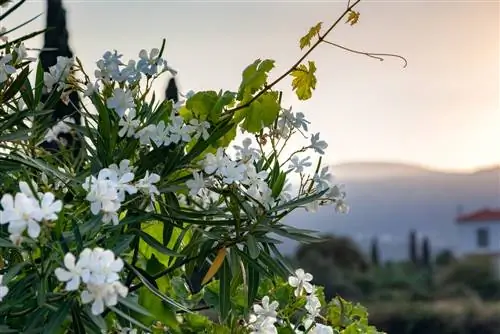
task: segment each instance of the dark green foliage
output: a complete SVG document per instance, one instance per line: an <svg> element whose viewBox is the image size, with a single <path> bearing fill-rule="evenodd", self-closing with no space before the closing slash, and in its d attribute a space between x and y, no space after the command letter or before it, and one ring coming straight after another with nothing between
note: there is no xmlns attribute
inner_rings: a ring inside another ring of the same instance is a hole
<svg viewBox="0 0 500 334"><path fill-rule="evenodd" d="M415 230L411 230L409 234L409 245L408 243L409 249L409 260L415 265L419 264L418 263L417 246L417 235Z"/></svg>
<svg viewBox="0 0 500 334"><path fill-rule="evenodd" d="M377 238L373 238L371 242L371 253L370 251L371 258L371 262L373 266L378 266L380 262L380 260L378 240Z"/></svg>
<svg viewBox="0 0 500 334"><path fill-rule="evenodd" d="M375 304L368 306L371 321L377 328L390 334L470 334L496 334L500 325L500 315L498 309L493 305L472 306L468 300L462 300L443 304L439 306L428 303L410 304L409 303Z"/></svg>
<svg viewBox="0 0 500 334"><path fill-rule="evenodd" d="M439 252L437 254L435 258L435 261L436 265L440 266L444 266L452 264L454 261L455 263L455 258L451 250L446 249Z"/></svg>
<svg viewBox="0 0 500 334"><path fill-rule="evenodd" d="M431 262L431 255L430 242L428 238L429 237L424 237L423 241L422 242L422 255L421 261L422 259L422 265L426 267L429 267Z"/></svg>

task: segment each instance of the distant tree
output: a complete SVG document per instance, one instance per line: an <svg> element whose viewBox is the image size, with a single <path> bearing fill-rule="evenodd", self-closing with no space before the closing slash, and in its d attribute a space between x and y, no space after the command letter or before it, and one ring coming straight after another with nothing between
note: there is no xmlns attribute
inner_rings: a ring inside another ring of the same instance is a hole
<svg viewBox="0 0 500 334"><path fill-rule="evenodd" d="M331 266L341 269L364 271L368 268L368 262L361 251L352 239L345 237L327 236L323 241L301 245L296 252L296 260L303 266L307 265L304 260L307 259L307 263L312 259L317 259L318 262L328 261ZM310 257L311 253L315 256Z"/></svg>
<svg viewBox="0 0 500 334"><path fill-rule="evenodd" d="M42 52L38 55L44 72L49 72L49 68L57 64L57 57L65 57L69 58L73 57L73 53L69 45L69 36L66 19L66 12L62 4L62 0L47 0L46 30L44 34L44 44ZM65 90L69 93L68 101L64 102L60 98L53 108L52 117L53 121L69 120L65 118L72 117L76 125L81 125L80 114L80 99L77 90ZM57 132L58 141L45 141L40 144L44 149L50 152L58 152L61 145L73 150L75 157L79 154L81 146L80 138L73 132ZM50 93L44 93L41 97L41 102L44 103L53 95Z"/></svg>
<svg viewBox="0 0 500 334"><path fill-rule="evenodd" d="M374 237L371 242L371 262L373 266L378 266L380 262L379 254L379 250L378 239L375 237Z"/></svg>
<svg viewBox="0 0 500 334"><path fill-rule="evenodd" d="M436 255L435 260L436 265L440 266L444 266L449 265L454 262L455 262L455 258L453 253L451 250L447 249L441 251Z"/></svg>
<svg viewBox="0 0 500 334"><path fill-rule="evenodd" d="M415 230L411 230L409 234L409 259L414 265L418 264L417 245L417 237L416 232Z"/></svg>
<svg viewBox="0 0 500 334"><path fill-rule="evenodd" d="M431 263L431 255L430 242L428 238L429 237L424 237L423 241L422 242L422 248L421 252L422 258L421 257L422 263L422 265L426 267L429 267Z"/></svg>

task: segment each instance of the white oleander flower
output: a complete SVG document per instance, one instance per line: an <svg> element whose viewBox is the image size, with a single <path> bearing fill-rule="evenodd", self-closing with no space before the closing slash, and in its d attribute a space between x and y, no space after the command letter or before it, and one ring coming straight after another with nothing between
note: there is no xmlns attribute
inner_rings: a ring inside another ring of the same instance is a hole
<svg viewBox="0 0 500 334"><path fill-rule="evenodd" d="M120 88L115 88L113 92L113 96L107 99L107 108L114 109L117 114L121 117L123 116L126 110L130 109L135 107L135 103L131 91L127 90L124 90Z"/></svg>
<svg viewBox="0 0 500 334"><path fill-rule="evenodd" d="M305 273L304 270L299 268L299 269L295 270L295 275L288 278L288 282L290 286L295 288L294 293L296 297L300 296L304 289L307 293L311 293L313 291L313 287L311 283L308 282L312 281L313 277L310 273Z"/></svg>

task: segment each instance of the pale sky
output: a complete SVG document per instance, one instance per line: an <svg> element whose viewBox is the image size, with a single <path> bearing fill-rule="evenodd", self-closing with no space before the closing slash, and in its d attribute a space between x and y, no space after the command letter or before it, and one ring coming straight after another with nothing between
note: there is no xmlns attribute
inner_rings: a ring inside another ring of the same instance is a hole
<svg viewBox="0 0 500 334"><path fill-rule="evenodd" d="M467 170L500 163L500 19L500 1L386 1L364 0L356 7L361 13L360 22L353 27L342 23L330 36L329 40L350 48L379 53L396 53L408 58L408 67L404 70L400 60L389 58L382 62L364 56L348 53L323 43L309 58L317 63L318 86L311 100L299 103L290 87L291 79L286 79L279 88L283 89L285 105L304 113L311 122L311 129L329 143L326 159L331 164L356 161L389 161L415 163L433 168L455 170ZM179 71L179 79L183 90L226 89L236 91L240 83L242 70L257 58L275 58L278 67L271 73L271 80L279 76L302 55L297 42L316 22L332 23L345 8L346 1L182 1L66 0L72 50L82 60L87 72L93 73L96 62L106 50L117 49L126 61L137 58L139 50L160 47L162 38L167 38L166 58L170 65ZM45 1L29 0L3 24L11 27L45 10ZM42 17L14 36L44 27L46 18ZM30 41L28 46L42 47L42 37ZM157 89L163 90L165 81Z"/></svg>

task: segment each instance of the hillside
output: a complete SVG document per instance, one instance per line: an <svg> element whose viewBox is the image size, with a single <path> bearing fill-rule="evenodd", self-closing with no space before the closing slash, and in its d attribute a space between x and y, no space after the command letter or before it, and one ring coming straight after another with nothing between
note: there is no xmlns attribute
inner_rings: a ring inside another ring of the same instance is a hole
<svg viewBox="0 0 500 334"><path fill-rule="evenodd" d="M313 214L300 210L288 217L286 222L297 227L316 229L326 233L332 233L350 236L366 247L371 237L376 236L380 238L383 257L388 258L400 258L406 256L406 242L409 229L416 229L420 234L429 236L434 249L452 248L455 241L454 221L460 204L465 212L472 211L485 207L500 207L500 168L491 168L467 174L441 172L410 165L386 163L355 163L332 166L336 182L345 184L348 202L351 208L350 214L344 215L334 214L333 207L326 207ZM292 252L297 244L288 242L281 248L288 253Z"/></svg>

